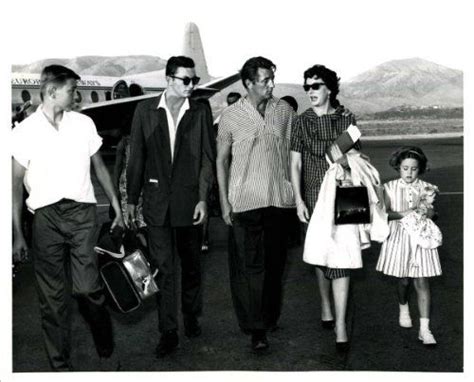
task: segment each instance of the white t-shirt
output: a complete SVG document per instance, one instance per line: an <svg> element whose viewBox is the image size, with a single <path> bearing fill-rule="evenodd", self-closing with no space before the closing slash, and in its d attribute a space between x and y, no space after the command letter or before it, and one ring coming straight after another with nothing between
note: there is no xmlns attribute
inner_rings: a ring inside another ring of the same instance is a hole
<svg viewBox="0 0 474 382"><path fill-rule="evenodd" d="M40 105L37 111L12 130L12 155L26 170L24 182L29 195L26 201L27 207L33 212L37 209L54 203L64 198L86 203L96 203L90 172L91 156L97 152L102 144L102 138L98 135L94 122L89 117L73 111L65 112L57 130L53 127L44 114Z"/></svg>

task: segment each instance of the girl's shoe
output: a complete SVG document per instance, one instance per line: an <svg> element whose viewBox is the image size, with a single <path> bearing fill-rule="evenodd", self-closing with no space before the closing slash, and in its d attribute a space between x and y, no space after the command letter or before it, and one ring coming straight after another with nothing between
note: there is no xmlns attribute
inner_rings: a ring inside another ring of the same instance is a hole
<svg viewBox="0 0 474 382"><path fill-rule="evenodd" d="M412 321L409 313L407 313L400 311L399 320L399 325L404 328L412 328Z"/></svg>
<svg viewBox="0 0 474 382"><path fill-rule="evenodd" d="M418 339L423 342L423 345L429 346L433 346L437 344L437 343L433 335L429 329L424 329L426 330L420 330L419 332Z"/></svg>

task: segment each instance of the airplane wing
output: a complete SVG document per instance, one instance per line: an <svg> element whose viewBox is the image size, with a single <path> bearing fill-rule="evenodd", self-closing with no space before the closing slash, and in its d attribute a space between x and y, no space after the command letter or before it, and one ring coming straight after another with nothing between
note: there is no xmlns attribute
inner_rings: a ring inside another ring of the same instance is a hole
<svg viewBox="0 0 474 382"><path fill-rule="evenodd" d="M133 116L137 103L143 100L157 97L163 92L157 92L139 96L123 98L84 105L80 112L87 115L93 119L99 133L103 137L105 146L110 146L116 144L123 129L130 128ZM234 83L240 79L240 73L237 72L229 76L213 80L203 85L198 87L193 91L192 98L209 98L216 93Z"/></svg>

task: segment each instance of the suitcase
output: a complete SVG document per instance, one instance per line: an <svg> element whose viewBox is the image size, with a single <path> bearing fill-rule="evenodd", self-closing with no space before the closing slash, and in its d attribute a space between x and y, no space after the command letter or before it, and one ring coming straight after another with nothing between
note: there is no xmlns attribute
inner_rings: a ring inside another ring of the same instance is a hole
<svg viewBox="0 0 474 382"><path fill-rule="evenodd" d="M159 290L154 279L157 271L152 275L150 267L143 254L140 250L137 250L120 260L116 260L108 261L100 267L100 274L110 295L118 309L125 314L139 308L143 300L157 293Z"/></svg>

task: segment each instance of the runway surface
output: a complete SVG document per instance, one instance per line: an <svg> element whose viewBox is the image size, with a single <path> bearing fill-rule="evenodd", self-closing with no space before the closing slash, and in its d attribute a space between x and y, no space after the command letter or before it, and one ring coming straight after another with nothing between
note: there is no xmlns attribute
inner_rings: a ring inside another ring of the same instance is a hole
<svg viewBox="0 0 474 382"><path fill-rule="evenodd" d="M160 371L235 370L294 371L349 370L463 372L463 138L443 139L372 141L363 142L363 150L379 170L384 181L398 177L388 164L390 153L400 146L409 143L421 146L429 159L430 170L423 178L439 186L441 193L437 200L438 224L444 234L444 242L439 252L444 275L431 279L432 299L431 328L438 342L436 348L426 349L417 339L418 316L415 294L411 294L410 307L415 325L413 329L401 329L398 325L398 305L396 295L396 280L379 274L375 269L380 245L375 243L363 253L364 269L353 272L351 295L347 320L352 349L345 355L336 354L333 333L320 328L320 310L315 276L311 267L302 262L302 246L290 248L284 282L284 301L279 330L269 334L270 352L258 357L250 352L250 339L238 330L231 300L228 276L226 241L227 229L220 218L212 218L210 224L210 252L202 255L204 286L204 311L201 320L203 335L190 341L180 331L180 346L174 354L162 360L156 360L153 353L159 337L157 328L158 322L154 300L148 301L138 311L125 315L112 311L117 350L121 355L122 371ZM38 305L31 264L25 264L15 279L13 287L13 372L50 371L42 342ZM73 303L73 361L78 371L96 371L98 365L89 332ZM106 204L103 193L97 188L99 205ZM99 208L101 220L106 219L107 207ZM106 161L111 164L110 156Z"/></svg>

